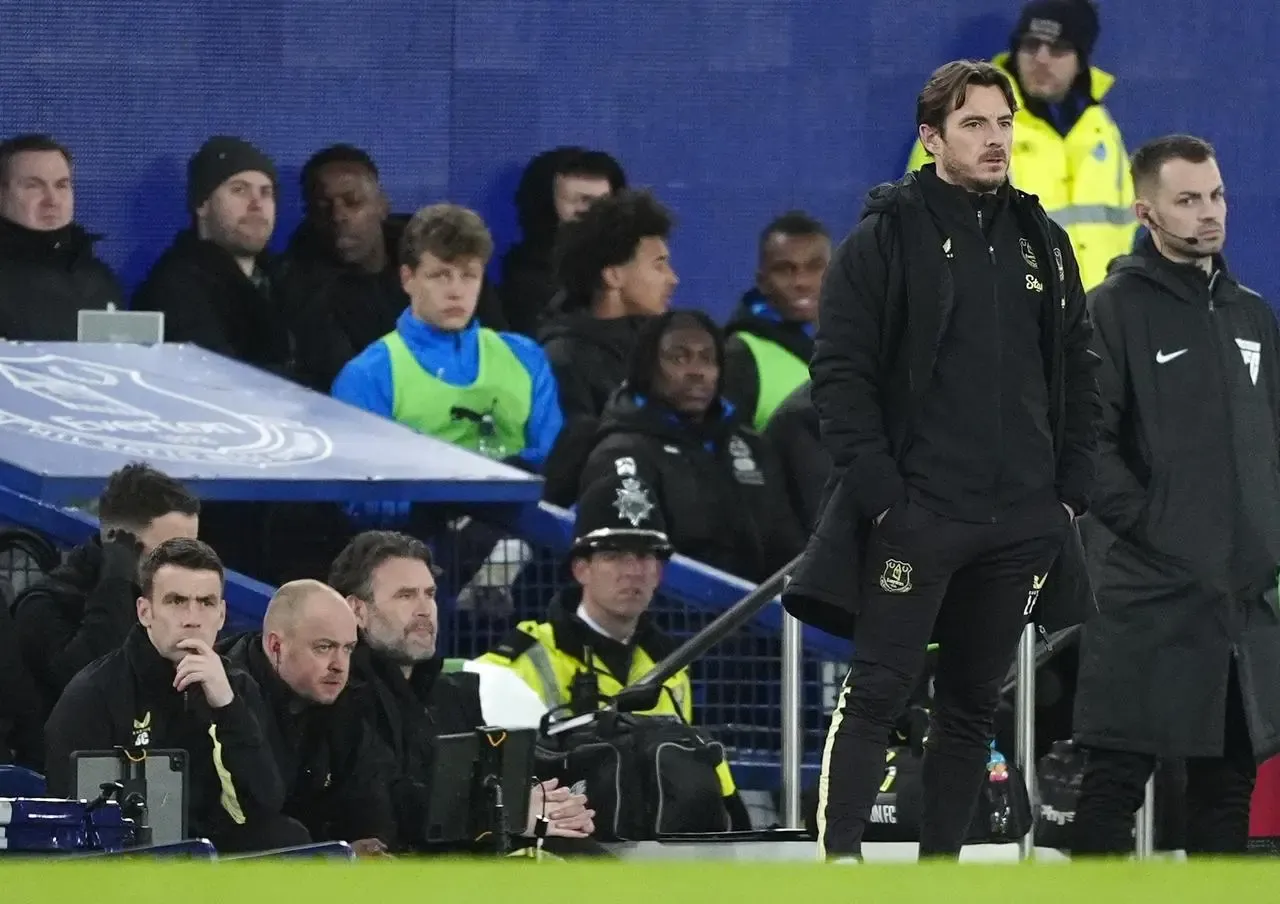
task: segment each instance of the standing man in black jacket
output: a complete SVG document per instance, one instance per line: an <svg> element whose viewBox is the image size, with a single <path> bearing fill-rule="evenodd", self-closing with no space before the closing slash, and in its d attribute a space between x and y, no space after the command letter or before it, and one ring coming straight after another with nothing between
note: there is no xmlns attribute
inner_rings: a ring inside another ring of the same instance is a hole
<svg viewBox="0 0 1280 904"><path fill-rule="evenodd" d="M1086 510L1093 481L1097 396L1084 295L1069 241L1034 199L1007 182L1015 99L1007 77L987 63L959 61L937 69L923 89L917 105L918 134L936 163L872 193L866 214L836 255L824 285L812 372L814 400L834 467L828 504L787 595L799 617L830 627L855 612L854 660L832 717L823 763L818 816L821 849L832 860L860 859L863 832L883 774L887 738L921 670L931 634L940 643L933 722L923 768L922 856L956 857L972 820L985 770L1000 690L1023 629L1076 517ZM862 547L862 574L849 574L847 563Z"/></svg>
<svg viewBox="0 0 1280 904"><path fill-rule="evenodd" d="M1226 199L1213 148L1200 138L1177 135L1150 141L1132 158L1136 216L1149 230L1134 255L1115 260L1108 276L1089 296L1096 321L1103 411L1095 515L1115 535L1096 587L1099 611L1087 622L1082 648L1074 729L1088 756L1075 818L1075 854L1116 854L1132 850L1132 820L1157 757L1187 758L1187 852L1241 854L1246 849L1255 764L1280 752L1280 615L1277 608L1277 567L1280 561L1280 343L1274 314L1260 297L1230 276L1221 254L1225 239Z"/></svg>
<svg viewBox="0 0 1280 904"><path fill-rule="evenodd" d="M322 582L304 579L281 585L269 603L263 619L263 629L228 639L219 650L255 680L273 717L264 727L285 786L284 813L305 825L313 841L346 840L362 857L383 854L395 843L395 820L390 794L393 765L389 752L379 743L357 700L348 690L351 657L357 643L357 622L345 599Z"/></svg>
<svg viewBox="0 0 1280 904"><path fill-rule="evenodd" d="M187 805L190 837L208 837L220 851L263 850L306 842L309 837L302 825L281 816L283 785L263 729L268 717L257 685L245 672L231 668L212 648L225 619L224 569L215 551L198 540L180 538L164 542L148 555L139 569L142 594L137 601L138 624L120 648L89 665L67 687L46 725L46 774L50 796L69 797L77 793L70 759L74 751L108 751L118 748L175 748L187 751L189 772Z"/></svg>

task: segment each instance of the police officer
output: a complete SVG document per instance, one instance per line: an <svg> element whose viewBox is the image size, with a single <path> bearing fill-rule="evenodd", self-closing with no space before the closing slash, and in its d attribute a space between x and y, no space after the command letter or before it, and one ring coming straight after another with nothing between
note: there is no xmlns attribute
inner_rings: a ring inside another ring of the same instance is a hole
<svg viewBox="0 0 1280 904"><path fill-rule="evenodd" d="M1075 728L1087 758L1075 820L1074 854L1118 854L1132 849L1132 820L1157 757L1186 758L1187 847L1188 853L1245 853L1256 763L1280 752L1280 625L1275 587L1280 556L1280 449L1280 350L1274 314L1262 298L1236 281L1222 259L1227 207L1223 183L1212 146L1197 137L1174 135L1149 142L1132 159L1136 215L1149 230L1134 255L1116 260L1108 277L1089 297L1096 319L1103 410L1095 516L1116 536L1097 581L1098 612L1087 622L1082 646Z"/></svg>
<svg viewBox="0 0 1280 904"><path fill-rule="evenodd" d="M1085 300L1069 240L1034 198L1008 185L1015 99L1006 75L988 63L959 60L937 69L920 94L917 110L918 135L936 162L872 192L862 220L838 250L825 282L811 375L822 435L835 467L818 527L785 595L789 608L802 619L853 637L855 658L833 714L824 758L819 811L820 844L829 859L856 859L884 766L886 741L921 669L932 631L939 645L933 722L923 769L922 855L957 856L971 822L985 770L999 693L1020 636L1076 517L1087 509L1093 476L1097 395Z"/></svg>
<svg viewBox="0 0 1280 904"><path fill-rule="evenodd" d="M676 648L677 643L654 624L648 611L662 575L663 564L672 553L663 516L647 485L635 476L634 466L623 461L615 474L593 482L580 499L570 558L575 584L562 590L553 601L547 622L522 621L495 650L480 659L514 669L542 698L548 708L566 706L575 712L594 711L600 703L638 680ZM692 688L687 668L666 680L657 705L648 715L677 715L692 724ZM750 822L726 763L717 766L726 806L735 829L750 829Z"/></svg>

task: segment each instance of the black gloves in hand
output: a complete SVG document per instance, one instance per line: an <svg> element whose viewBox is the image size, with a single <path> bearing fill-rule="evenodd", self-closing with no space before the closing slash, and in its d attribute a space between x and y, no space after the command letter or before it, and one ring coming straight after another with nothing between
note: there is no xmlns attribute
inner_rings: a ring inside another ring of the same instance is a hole
<svg viewBox="0 0 1280 904"><path fill-rule="evenodd" d="M103 546L104 566L109 566L115 569L126 569L132 574L136 573L139 560L142 554L143 544L136 535L122 528L109 528L103 535Z"/></svg>

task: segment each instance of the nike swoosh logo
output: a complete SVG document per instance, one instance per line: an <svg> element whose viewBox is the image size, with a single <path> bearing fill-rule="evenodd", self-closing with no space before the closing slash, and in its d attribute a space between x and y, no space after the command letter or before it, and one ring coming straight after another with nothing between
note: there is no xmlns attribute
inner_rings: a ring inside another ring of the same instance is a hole
<svg viewBox="0 0 1280 904"><path fill-rule="evenodd" d="M1159 364L1163 364L1173 360L1187 353L1189 349L1182 349L1166 354L1159 350L1156 355L1156 362Z"/></svg>

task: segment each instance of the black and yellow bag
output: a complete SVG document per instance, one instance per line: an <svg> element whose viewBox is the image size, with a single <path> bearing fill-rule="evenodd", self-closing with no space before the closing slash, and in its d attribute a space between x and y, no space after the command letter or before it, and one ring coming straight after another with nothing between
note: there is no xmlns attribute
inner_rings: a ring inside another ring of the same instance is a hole
<svg viewBox="0 0 1280 904"><path fill-rule="evenodd" d="M587 795L595 815L597 841L649 841L666 834L726 832L731 821L723 801L717 768L725 757L722 745L706 739L684 721L675 716L648 716L602 711L587 717L579 717L564 724L581 723L574 727L558 726L541 735L536 753L538 778L555 778Z"/></svg>

